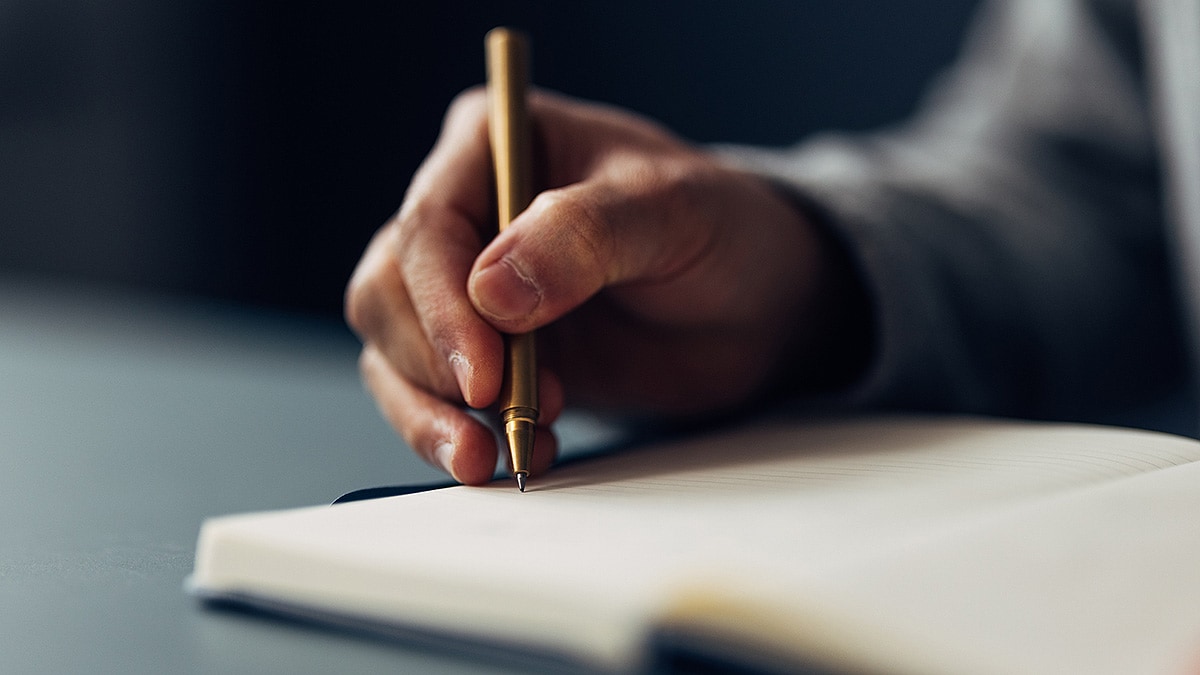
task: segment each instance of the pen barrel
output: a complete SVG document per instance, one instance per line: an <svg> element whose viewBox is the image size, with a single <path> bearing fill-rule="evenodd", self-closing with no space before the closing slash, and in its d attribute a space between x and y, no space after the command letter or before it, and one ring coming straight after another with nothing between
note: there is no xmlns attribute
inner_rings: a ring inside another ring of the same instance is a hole
<svg viewBox="0 0 1200 675"><path fill-rule="evenodd" d="M501 233L528 206L532 198L532 153L530 121L527 104L529 81L529 45L525 36L511 29L495 28L485 38L487 77L489 133L497 192L498 224ZM528 475L538 414L537 370L534 333L506 335L506 355L499 404L515 475Z"/></svg>
<svg viewBox="0 0 1200 675"><path fill-rule="evenodd" d="M528 206L532 198L532 156L530 123L526 100L529 80L529 54L528 41L521 33L505 28L496 28L488 32L485 40L488 86L489 132L495 175L498 203L499 228L502 232L516 216Z"/></svg>

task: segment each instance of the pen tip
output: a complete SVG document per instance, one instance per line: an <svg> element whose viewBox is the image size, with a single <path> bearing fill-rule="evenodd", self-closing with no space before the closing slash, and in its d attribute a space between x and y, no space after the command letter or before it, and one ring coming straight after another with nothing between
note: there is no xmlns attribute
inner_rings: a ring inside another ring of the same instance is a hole
<svg viewBox="0 0 1200 675"><path fill-rule="evenodd" d="M525 492L526 484L527 474L523 473L517 473L515 476L518 487L521 492Z"/></svg>

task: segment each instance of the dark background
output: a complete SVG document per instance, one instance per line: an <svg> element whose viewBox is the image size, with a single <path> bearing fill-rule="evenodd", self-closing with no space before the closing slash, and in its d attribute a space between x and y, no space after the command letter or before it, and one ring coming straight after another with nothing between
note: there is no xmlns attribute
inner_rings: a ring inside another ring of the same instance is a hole
<svg viewBox="0 0 1200 675"><path fill-rule="evenodd" d="M0 0L0 278L66 279L74 283L143 287L262 306L332 315L339 312L344 284L371 233L397 207L409 178L435 138L445 106L457 91L483 80L482 35L500 23L525 29L534 41L534 79L542 86L630 107L660 120L692 140L789 144L818 129L864 129L901 118L910 111L932 73L954 57L975 0L740 0L430 1L400 2L213 2L205 0Z"/></svg>

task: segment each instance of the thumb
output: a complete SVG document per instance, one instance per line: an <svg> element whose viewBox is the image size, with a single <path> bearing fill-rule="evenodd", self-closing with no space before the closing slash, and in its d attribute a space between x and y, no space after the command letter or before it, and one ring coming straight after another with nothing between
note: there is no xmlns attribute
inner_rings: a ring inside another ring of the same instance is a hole
<svg viewBox="0 0 1200 675"><path fill-rule="evenodd" d="M505 332L525 332L548 324L580 305L605 287L620 284L668 279L700 257L708 248L707 219L690 217L679 212L679 182L660 179L643 178L631 186L592 181L544 192L478 256L468 282L469 297L481 315Z"/></svg>

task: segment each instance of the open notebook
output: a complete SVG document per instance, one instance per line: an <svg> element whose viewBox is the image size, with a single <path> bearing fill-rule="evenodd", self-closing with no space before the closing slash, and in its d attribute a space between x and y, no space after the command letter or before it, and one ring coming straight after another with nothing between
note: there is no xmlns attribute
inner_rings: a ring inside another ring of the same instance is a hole
<svg viewBox="0 0 1200 675"><path fill-rule="evenodd" d="M198 595L373 626L437 635L467 645L489 644L597 670L633 671L669 654L686 654L785 672L801 665L839 672L924 673L1200 673L1200 443L1179 437L1112 428L955 418L875 418L826 421L773 421L577 462L531 481L524 495L506 481L483 488L457 487L370 501L210 519L202 526L190 588Z"/></svg>

